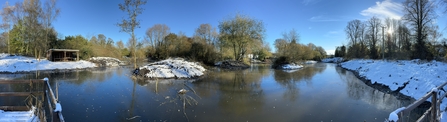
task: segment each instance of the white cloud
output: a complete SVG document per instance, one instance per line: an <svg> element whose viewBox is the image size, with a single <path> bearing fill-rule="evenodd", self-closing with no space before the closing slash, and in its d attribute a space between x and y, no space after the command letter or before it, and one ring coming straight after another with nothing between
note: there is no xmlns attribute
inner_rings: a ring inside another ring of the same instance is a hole
<svg viewBox="0 0 447 122"><path fill-rule="evenodd" d="M364 10L360 12L361 15L369 17L375 16L383 19L384 18L388 18L399 19L401 18L403 14L402 15L403 8L402 4L397 2L393 2L392 0L385 0L381 2L376 2L376 5L375 5Z"/></svg>
<svg viewBox="0 0 447 122"><path fill-rule="evenodd" d="M316 22L324 22L337 21L341 21L341 19L327 16L319 15L321 16L315 16L310 18L309 21Z"/></svg>
<svg viewBox="0 0 447 122"><path fill-rule="evenodd" d="M341 31L330 31L325 34L324 35L324 36L329 37L331 37L340 36L341 32L340 34Z"/></svg>

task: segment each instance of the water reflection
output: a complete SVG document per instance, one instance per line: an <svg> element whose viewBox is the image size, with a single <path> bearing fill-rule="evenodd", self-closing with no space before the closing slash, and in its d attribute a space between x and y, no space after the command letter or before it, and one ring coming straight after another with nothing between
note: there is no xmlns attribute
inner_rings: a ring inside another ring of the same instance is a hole
<svg viewBox="0 0 447 122"><path fill-rule="evenodd" d="M336 68L337 73L339 73L340 77L343 81L347 83L347 90L346 90L349 97L355 100L360 100L372 105L374 105L377 109L382 110L389 110L393 108L398 108L401 106L409 105L410 103L414 101L399 101L397 98L390 94L382 92L378 90L366 85L364 82L359 79L351 72L347 72L343 69L339 67Z"/></svg>
<svg viewBox="0 0 447 122"><path fill-rule="evenodd" d="M284 98L289 100L291 101L295 101L298 97L299 93L299 89L297 85L298 82L305 82L308 86L312 85L312 78L318 73L320 73L326 69L327 65L324 63L320 63L316 64L307 65L302 69L301 69L291 72L286 71L282 70L274 70L274 78L276 82L286 89L286 90L283 95Z"/></svg>
<svg viewBox="0 0 447 122"><path fill-rule="evenodd" d="M269 65L252 65L251 68L244 70L223 70L217 69L211 72L203 78L194 83L199 89L197 90L200 95L206 97L210 97L215 94L213 89L218 90L219 92L219 99L218 103L219 107L224 114L244 115L252 112L261 110L265 100L264 95L263 89L261 87L261 79L269 74L271 70L268 70Z"/></svg>
<svg viewBox="0 0 447 122"><path fill-rule="evenodd" d="M49 77L53 88L59 83L60 100L64 109L64 115L67 121L189 121L211 121L344 121L383 121L392 110L408 103L407 101L400 101L391 95L380 92L367 86L353 75L345 70L337 67L333 64L318 63L293 72L287 72L271 69L269 65L253 65L245 70L227 70L215 68L208 69L206 75L197 79L190 80L180 79L168 79L150 80L134 79L129 76L132 68L119 67L113 68L100 68L92 70L52 73L38 73L37 78ZM184 110L182 101L177 92L181 89L190 89L196 91L197 95L190 91L186 95L190 96L197 101L198 105L187 105ZM36 73L14 77L18 79L36 79Z"/></svg>

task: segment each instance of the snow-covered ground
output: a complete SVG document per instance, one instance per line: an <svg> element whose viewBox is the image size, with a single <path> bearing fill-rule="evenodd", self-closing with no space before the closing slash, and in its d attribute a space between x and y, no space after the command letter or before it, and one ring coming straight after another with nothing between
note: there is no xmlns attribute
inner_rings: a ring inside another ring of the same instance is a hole
<svg viewBox="0 0 447 122"><path fill-rule="evenodd" d="M311 60L309 61L305 61L304 64L314 64L318 62L316 61Z"/></svg>
<svg viewBox="0 0 447 122"><path fill-rule="evenodd" d="M64 69L80 69L85 68L96 67L97 66L93 63L86 61L82 60L74 62L52 62L45 59L41 59L39 62L37 59L28 57L20 56L10 56L7 54L0 54L0 72L9 72L13 73L16 72L26 72L39 70L43 70Z"/></svg>
<svg viewBox="0 0 447 122"><path fill-rule="evenodd" d="M179 58L175 58L177 59L168 59L153 63L147 65L142 67L139 67L134 73L138 75L150 78L191 78L195 77L202 76L206 70L206 69L195 62L191 62L185 61L186 60Z"/></svg>
<svg viewBox="0 0 447 122"><path fill-rule="evenodd" d="M302 65L294 64L284 64L286 65L282 65L281 68L284 70L294 70L299 69L304 67Z"/></svg>
<svg viewBox="0 0 447 122"><path fill-rule="evenodd" d="M0 110L0 122L38 122L39 120L39 118L38 117L34 115L35 108L34 107L29 111L6 111Z"/></svg>
<svg viewBox="0 0 447 122"><path fill-rule="evenodd" d="M106 66L108 67L113 66L111 67L116 66L125 65L125 62L121 61L118 59L110 57L93 57L88 59L90 60L88 61L95 63L97 63L99 67L100 66Z"/></svg>
<svg viewBox="0 0 447 122"><path fill-rule="evenodd" d="M341 57L334 57L332 58L326 58L322 60L322 62L327 63L339 63L343 61L344 59Z"/></svg>
<svg viewBox="0 0 447 122"><path fill-rule="evenodd" d="M394 91L400 88L402 89L399 92L407 96L409 96L415 99L419 99L426 94L436 87L447 81L447 64L442 62L433 61L409 60L388 61L378 60L351 60L340 64L343 67L358 72L360 76L370 80L373 83L377 83L385 85ZM447 100L444 99L440 109L444 110L447 106Z"/></svg>

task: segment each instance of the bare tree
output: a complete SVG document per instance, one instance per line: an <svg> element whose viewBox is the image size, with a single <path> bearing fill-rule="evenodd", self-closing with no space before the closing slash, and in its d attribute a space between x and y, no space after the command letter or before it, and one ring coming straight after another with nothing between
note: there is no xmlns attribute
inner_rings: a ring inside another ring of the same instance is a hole
<svg viewBox="0 0 447 122"><path fill-rule="evenodd" d="M24 38L29 41L29 43L28 47L31 46L34 50L34 56L38 59L40 59L40 56L42 52L42 49L44 49L45 43L44 43L42 38L44 34L42 31L44 28L41 23L42 19L42 9L41 2L38 0L25 0L23 3L24 15L25 13L24 20L24 25L26 29L26 31L22 31L24 34ZM28 48L26 49L29 51ZM30 53L29 52L25 51L28 53Z"/></svg>
<svg viewBox="0 0 447 122"><path fill-rule="evenodd" d="M217 33L216 28L214 28L209 24L201 24L196 30L194 34L194 35L198 40L202 40L211 45L215 45L218 37Z"/></svg>
<svg viewBox="0 0 447 122"><path fill-rule="evenodd" d="M351 21L350 21L345 29L345 31L347 35L348 40L350 41L349 43L348 56L350 57L359 58L365 55L362 53L365 53L363 48L365 47L364 38L366 27L365 23L364 23L359 20L353 20Z"/></svg>
<svg viewBox="0 0 447 122"><path fill-rule="evenodd" d="M43 11L43 23L45 30L45 35L44 46L45 48L43 49L47 49L48 47L49 42L48 40L49 32L52 30L49 28L53 27L51 25L54 20L58 17L60 12L60 8L57 8L56 3L57 5L57 0L49 0L44 3Z"/></svg>
<svg viewBox="0 0 447 122"><path fill-rule="evenodd" d="M436 17L435 9L436 7L433 1L431 0L407 0L403 3L405 16L402 18L407 21L412 25L416 35L416 41L415 50L413 58L417 58L424 59L431 58L431 55L425 45L425 41L427 38L427 33L430 27L430 26Z"/></svg>
<svg viewBox="0 0 447 122"><path fill-rule="evenodd" d="M15 7L14 6L10 6L8 2L6 2L0 14L2 17L2 22L3 22L0 26L0 28L7 32L5 36L6 36L7 44L7 52L10 53L10 45L9 32L11 28L11 25L13 25L13 12Z"/></svg>
<svg viewBox="0 0 447 122"><path fill-rule="evenodd" d="M131 35L130 44L130 48L133 55L134 62L134 66L135 68L137 67L136 60L137 56L136 53L137 39L134 32L136 28L140 28L140 22L141 21L137 20L137 16L142 13L144 9L140 7L148 2L146 1L148 0L124 0L124 3L120 4L119 5L119 9L127 13L127 17L122 19L122 21L117 24L121 29L120 31L123 32L125 32Z"/></svg>
<svg viewBox="0 0 447 122"><path fill-rule="evenodd" d="M378 57L377 45L378 39L380 28L382 24L380 19L376 17L373 17L369 19L367 23L368 33L369 39L370 57L370 58L375 59L379 58Z"/></svg>
<svg viewBox="0 0 447 122"><path fill-rule="evenodd" d="M151 53L153 53L157 52L157 47L160 47L163 43L165 37L170 33L170 29L167 25L163 24L157 24L151 27L146 30L146 34L145 41L146 45L148 45L152 46L153 52L149 52ZM157 57L155 58L158 58L158 54Z"/></svg>
<svg viewBox="0 0 447 122"><path fill-rule="evenodd" d="M346 26L345 31L347 35L347 37L350 41L350 43L355 44L353 45L357 44L357 41L362 37L361 32L362 23L361 21L356 19L357 20L353 20L349 22L348 23L347 28Z"/></svg>

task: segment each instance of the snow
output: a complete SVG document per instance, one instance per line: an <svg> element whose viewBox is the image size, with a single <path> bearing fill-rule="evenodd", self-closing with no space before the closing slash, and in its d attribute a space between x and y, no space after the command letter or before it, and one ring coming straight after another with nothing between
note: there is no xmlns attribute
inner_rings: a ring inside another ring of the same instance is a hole
<svg viewBox="0 0 447 122"><path fill-rule="evenodd" d="M52 62L45 59L41 59L39 62L37 59L28 57L20 56L10 56L6 54L0 54L0 72L12 72L10 73L18 72L27 72L39 70L43 70L64 69L77 69L95 67L97 66L93 63L86 61L82 60L74 62Z"/></svg>
<svg viewBox="0 0 447 122"><path fill-rule="evenodd" d="M396 111L391 112L389 116L388 121L392 121L397 122L399 118L398 117L398 113L406 108L404 107L402 107L395 110Z"/></svg>
<svg viewBox="0 0 447 122"><path fill-rule="evenodd" d="M302 65L294 64L286 64L281 67L283 70L294 70L299 69L303 67Z"/></svg>
<svg viewBox="0 0 447 122"><path fill-rule="evenodd" d="M124 65L126 64L122 61L121 61L118 59L110 57L91 57L93 58L89 58L89 62L90 61L94 63L97 63L102 66L108 66L106 67L113 66L111 67L116 66Z"/></svg>
<svg viewBox="0 0 447 122"><path fill-rule="evenodd" d="M39 121L38 117L34 115L35 107L32 107L32 109L28 111L6 111L0 110L0 122L37 122Z"/></svg>
<svg viewBox="0 0 447 122"><path fill-rule="evenodd" d="M206 70L206 69L199 65L198 63L185 61L186 60L179 58L175 58L177 59L168 59L153 63L149 64L145 66L141 67L137 70L134 72L137 74L145 73L143 77L154 78L191 78L195 77L202 76Z"/></svg>
<svg viewBox="0 0 447 122"><path fill-rule="evenodd" d="M62 107L60 103L56 103L56 107L54 111L57 112L62 112Z"/></svg>
<svg viewBox="0 0 447 122"><path fill-rule="evenodd" d="M322 60L322 62L327 63L339 63L343 61L344 59L341 57L334 57L332 58L326 58Z"/></svg>
<svg viewBox="0 0 447 122"><path fill-rule="evenodd" d="M318 62L316 61L310 60L312 61L306 61L303 63L308 64L314 64Z"/></svg>
<svg viewBox="0 0 447 122"><path fill-rule="evenodd" d="M387 86L393 91L401 89L399 92L407 96L409 96L415 99L419 99L420 98L429 92L433 91L437 91L436 87L442 84L447 81L447 64L442 62L434 61L408 60L389 60L391 61L383 60L376 60L356 59L341 63L342 67L359 73L359 76L369 80L374 84L375 83L382 84ZM447 107L447 102L442 102L440 106L442 110Z"/></svg>

